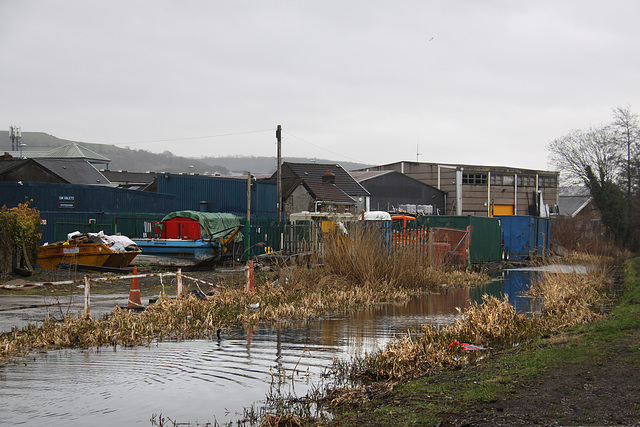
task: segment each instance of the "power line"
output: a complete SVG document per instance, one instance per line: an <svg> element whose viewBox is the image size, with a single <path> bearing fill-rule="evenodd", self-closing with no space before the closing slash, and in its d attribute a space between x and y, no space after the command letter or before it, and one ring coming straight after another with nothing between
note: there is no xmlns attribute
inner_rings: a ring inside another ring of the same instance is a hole
<svg viewBox="0 0 640 427"><path fill-rule="evenodd" d="M221 134L202 136L189 137L166 139L135 141L114 143L111 145L128 145L149 143L160 142L164 142L181 141L202 139L223 137L255 133L271 131L272 133L273 129L262 129L264 130L259 130L240 132Z"/></svg>
<svg viewBox="0 0 640 427"><path fill-rule="evenodd" d="M332 151L320 146L313 143L290 133L290 132L283 130L284 132L285 133L306 143L320 149L333 154L349 160L353 161L357 163L361 163L361 160L354 159L343 154Z"/></svg>

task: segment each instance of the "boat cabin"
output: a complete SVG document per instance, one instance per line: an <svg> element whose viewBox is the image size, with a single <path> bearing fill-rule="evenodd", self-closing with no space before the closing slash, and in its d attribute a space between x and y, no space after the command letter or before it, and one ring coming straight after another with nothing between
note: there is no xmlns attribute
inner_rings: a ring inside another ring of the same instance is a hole
<svg viewBox="0 0 640 427"><path fill-rule="evenodd" d="M177 217L162 221L161 226L156 224L156 235L160 235L160 238L165 239L195 240L201 238L201 226L199 221L193 219L181 217Z"/></svg>

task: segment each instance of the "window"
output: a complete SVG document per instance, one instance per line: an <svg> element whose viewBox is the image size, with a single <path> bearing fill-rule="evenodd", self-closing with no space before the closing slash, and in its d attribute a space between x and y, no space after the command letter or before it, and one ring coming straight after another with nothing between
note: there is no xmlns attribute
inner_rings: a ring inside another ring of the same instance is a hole
<svg viewBox="0 0 640 427"><path fill-rule="evenodd" d="M557 183L557 179L555 177L543 176L538 176L538 186L542 188L543 187L551 188L556 187ZM528 176L524 175L522 176L518 176L518 187L536 187L536 176Z"/></svg>
<svg viewBox="0 0 640 427"><path fill-rule="evenodd" d="M549 188L552 187L556 187L557 185L556 178L547 176L545 177L541 177L540 180L540 186Z"/></svg>
<svg viewBox="0 0 640 427"><path fill-rule="evenodd" d="M518 176L518 186L527 187L535 187L535 184L536 180L535 176Z"/></svg>
<svg viewBox="0 0 640 427"><path fill-rule="evenodd" d="M514 184L514 176L510 175L496 175L492 174L491 177L491 184L494 185L498 186L502 185L506 186L510 186Z"/></svg>
<svg viewBox="0 0 640 427"><path fill-rule="evenodd" d="M463 184L467 184L478 185L487 184L487 175L485 174L463 174L462 182Z"/></svg>

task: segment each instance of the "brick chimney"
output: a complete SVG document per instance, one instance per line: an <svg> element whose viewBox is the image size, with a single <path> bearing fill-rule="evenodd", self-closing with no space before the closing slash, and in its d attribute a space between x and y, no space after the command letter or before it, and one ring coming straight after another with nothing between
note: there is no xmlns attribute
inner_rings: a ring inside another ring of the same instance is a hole
<svg viewBox="0 0 640 427"><path fill-rule="evenodd" d="M322 182L325 183L335 184L335 176L332 171L333 170L325 170L324 174L322 178Z"/></svg>
<svg viewBox="0 0 640 427"><path fill-rule="evenodd" d="M12 155L7 152L4 152L4 155L0 156L0 161L8 160L9 161L13 159Z"/></svg>

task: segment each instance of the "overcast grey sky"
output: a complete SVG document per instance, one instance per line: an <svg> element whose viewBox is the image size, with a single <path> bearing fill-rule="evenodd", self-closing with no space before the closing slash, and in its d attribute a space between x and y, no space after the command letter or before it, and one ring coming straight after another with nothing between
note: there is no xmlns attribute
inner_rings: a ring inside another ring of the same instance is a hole
<svg viewBox="0 0 640 427"><path fill-rule="evenodd" d="M634 112L640 112L640 2L611 0L451 1L410 0L300 1L184 1L0 0L0 130L13 125L70 140L110 144L186 156L249 155L276 155L275 127L284 126L282 155L355 161L377 164L416 159L419 145L419 161L547 168L546 143L573 130L610 122L613 107L630 105Z"/></svg>

